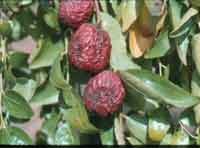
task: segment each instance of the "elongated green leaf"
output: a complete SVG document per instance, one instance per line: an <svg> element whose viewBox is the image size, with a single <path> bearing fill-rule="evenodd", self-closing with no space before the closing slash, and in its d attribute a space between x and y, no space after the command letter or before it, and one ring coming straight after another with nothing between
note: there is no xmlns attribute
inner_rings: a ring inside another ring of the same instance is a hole
<svg viewBox="0 0 200 148"><path fill-rule="evenodd" d="M20 119L28 119L32 117L33 113L31 108L24 98L20 95L14 91L7 91L4 97L3 98L3 102L7 111L11 114L10 115Z"/></svg>
<svg viewBox="0 0 200 148"><path fill-rule="evenodd" d="M31 61L30 66L31 69L35 69L43 67L51 66L54 62L55 60L64 49L64 44L60 39L59 41L54 43L51 39L47 39L42 42L42 46L40 50L39 49L39 53L37 53L37 56Z"/></svg>
<svg viewBox="0 0 200 148"><path fill-rule="evenodd" d="M192 94L195 96L196 96L200 97L200 77L197 72L198 71L194 71L192 77L191 86L192 90Z"/></svg>
<svg viewBox="0 0 200 148"><path fill-rule="evenodd" d="M183 89L177 86L171 82L164 78L150 72L151 71L143 70L129 70L125 71L120 71L121 76L125 83L132 85L139 91L143 94L153 99L153 98L159 101L167 103L177 107L180 107L185 108L190 107L198 103L199 102L199 98L197 97L195 97L190 94Z"/></svg>
<svg viewBox="0 0 200 148"><path fill-rule="evenodd" d="M181 19L181 14L182 6L179 1L175 0L169 0L169 5L168 9L169 7L169 12L171 21L173 28L176 28L178 26Z"/></svg>
<svg viewBox="0 0 200 148"><path fill-rule="evenodd" d="M109 128L111 129L102 132L100 136L101 139L101 143L104 145L113 145L114 143L114 139L113 128Z"/></svg>
<svg viewBox="0 0 200 148"><path fill-rule="evenodd" d="M111 39L112 48L110 62L112 68L117 69L124 70L128 69L132 69L139 68L139 66L132 61L130 57L127 56L126 49L126 45L124 36L122 35L122 31L118 22L111 16L106 13L100 13L102 22L102 27L108 32Z"/></svg>
<svg viewBox="0 0 200 148"><path fill-rule="evenodd" d="M170 45L168 35L168 31L164 31L163 33L162 31L160 35L159 35L152 48L148 50L144 57L148 59L150 59L164 56L169 50L170 49Z"/></svg>
<svg viewBox="0 0 200 148"><path fill-rule="evenodd" d="M79 132L87 133L94 132L98 132L98 130L95 126L90 123L87 113L83 104L81 101L81 98L70 88L63 90L63 94L64 100L67 105L72 107L72 108L65 110L64 115L65 120L70 124L73 128L78 129L81 131Z"/></svg>
<svg viewBox="0 0 200 148"><path fill-rule="evenodd" d="M170 33L170 37L172 38L176 38L181 36L182 35L186 33L190 30L191 26L193 23L194 16L198 14L198 11L196 9L192 8L190 8L185 14L182 18L178 25L176 26L174 30Z"/></svg>
<svg viewBox="0 0 200 148"><path fill-rule="evenodd" d="M196 123L199 124L200 124L200 104L199 104L195 106L193 110L194 110L195 118Z"/></svg>
<svg viewBox="0 0 200 148"><path fill-rule="evenodd" d="M50 75L50 80L52 84L56 87L63 89L66 89L64 88L69 87L65 79L64 78L63 74L62 73L60 62L60 57L58 57L55 61L52 67Z"/></svg>
<svg viewBox="0 0 200 148"><path fill-rule="evenodd" d="M14 127L6 127L8 128L4 128L0 130L0 144L11 145L28 145L33 144L33 143L30 137L21 129Z"/></svg>
<svg viewBox="0 0 200 148"><path fill-rule="evenodd" d="M181 18L182 11L183 5L179 2L181 1L173 0L169 0L169 8L170 18L173 29L175 29L179 26L181 21L182 21ZM189 42L187 35L188 34L183 34L185 35L179 36L174 40L178 54L178 55L180 59L184 65L187 65L187 53ZM186 24L185 28L182 30L188 32L191 27L190 22L189 20L188 25Z"/></svg>
<svg viewBox="0 0 200 148"><path fill-rule="evenodd" d="M136 115L126 116L124 114L123 118L124 116L126 123L128 129L132 136L136 137L137 139L143 143L146 143L147 137L147 123L144 118L140 117Z"/></svg>
<svg viewBox="0 0 200 148"><path fill-rule="evenodd" d="M35 94L30 101L31 103L39 105L44 105L53 104L58 102L59 95L59 91L53 86L52 85L49 81L47 84L44 84L46 85L38 89L35 93Z"/></svg>
<svg viewBox="0 0 200 148"><path fill-rule="evenodd" d="M192 52L193 50L192 55L193 59L195 63L198 74L200 75L200 33L199 33L195 35L194 35L191 42L192 48Z"/></svg>
<svg viewBox="0 0 200 148"><path fill-rule="evenodd" d="M130 144L134 146L137 145L144 145L142 143L135 138L133 137L128 137L126 138Z"/></svg>
<svg viewBox="0 0 200 148"><path fill-rule="evenodd" d="M175 39L175 41L177 49L178 55L180 59L184 65L187 65L187 53L189 45L189 41L188 37L181 36L181 37Z"/></svg>

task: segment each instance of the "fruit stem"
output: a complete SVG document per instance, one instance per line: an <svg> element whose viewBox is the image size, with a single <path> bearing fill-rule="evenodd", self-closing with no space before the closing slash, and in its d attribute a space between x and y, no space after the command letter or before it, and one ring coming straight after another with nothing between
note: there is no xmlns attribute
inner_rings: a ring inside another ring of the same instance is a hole
<svg viewBox="0 0 200 148"><path fill-rule="evenodd" d="M100 14L100 10L98 0L95 0L96 14L97 24L100 24L101 23Z"/></svg>

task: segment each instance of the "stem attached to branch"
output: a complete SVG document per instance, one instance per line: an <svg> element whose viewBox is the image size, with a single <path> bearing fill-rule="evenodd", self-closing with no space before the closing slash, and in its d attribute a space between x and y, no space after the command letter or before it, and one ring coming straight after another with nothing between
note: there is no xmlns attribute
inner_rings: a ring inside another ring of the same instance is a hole
<svg viewBox="0 0 200 148"><path fill-rule="evenodd" d="M100 13L100 9L99 5L98 0L95 0L96 14L97 24L100 24L101 22Z"/></svg>

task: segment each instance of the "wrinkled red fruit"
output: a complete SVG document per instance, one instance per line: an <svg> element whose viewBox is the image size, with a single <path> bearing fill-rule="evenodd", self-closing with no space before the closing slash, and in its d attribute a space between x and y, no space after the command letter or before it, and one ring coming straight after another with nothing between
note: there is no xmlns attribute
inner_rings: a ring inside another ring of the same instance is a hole
<svg viewBox="0 0 200 148"><path fill-rule="evenodd" d="M121 81L118 75L116 73L107 70L100 73L94 77L90 79L84 91L84 95L83 99L86 106L89 111L94 111L101 116L106 116L110 113L112 113L118 110L123 101L123 99L125 95L125 90Z"/></svg>
<svg viewBox="0 0 200 148"><path fill-rule="evenodd" d="M61 0L60 4L59 5L59 16L63 23L69 25L74 28L78 28L78 27L89 19L93 11L94 7L94 1L92 0Z"/></svg>
<svg viewBox="0 0 200 148"><path fill-rule="evenodd" d="M93 24L89 24L85 23L86 24L82 24L72 37L69 43L68 54L70 63L80 69L92 72L97 72L105 68L109 62L110 55L111 49L111 45L110 38L107 32L104 31Z"/></svg>

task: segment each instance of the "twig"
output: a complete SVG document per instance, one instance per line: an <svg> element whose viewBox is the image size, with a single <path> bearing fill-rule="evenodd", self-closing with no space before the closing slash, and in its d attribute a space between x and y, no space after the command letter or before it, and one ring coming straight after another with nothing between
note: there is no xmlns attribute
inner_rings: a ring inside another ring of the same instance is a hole
<svg viewBox="0 0 200 148"><path fill-rule="evenodd" d="M198 137L193 135L193 134L189 131L188 130L185 126L180 120L179 123L184 131L190 136L194 139L198 139Z"/></svg>
<svg viewBox="0 0 200 148"><path fill-rule="evenodd" d="M96 14L97 24L100 24L101 22L100 14L100 10L98 0L95 0Z"/></svg>
<svg viewBox="0 0 200 148"><path fill-rule="evenodd" d="M1 72L0 75L0 120L1 124L0 122L0 128L5 128L5 124L3 119L2 108L2 103L3 89L3 77ZM6 39L2 39L4 38L1 36L0 37L1 44L0 51L2 54L2 55L1 59L3 63L5 59L4 60L5 56L5 51L6 49L5 48L6 44L5 46L6 42Z"/></svg>

